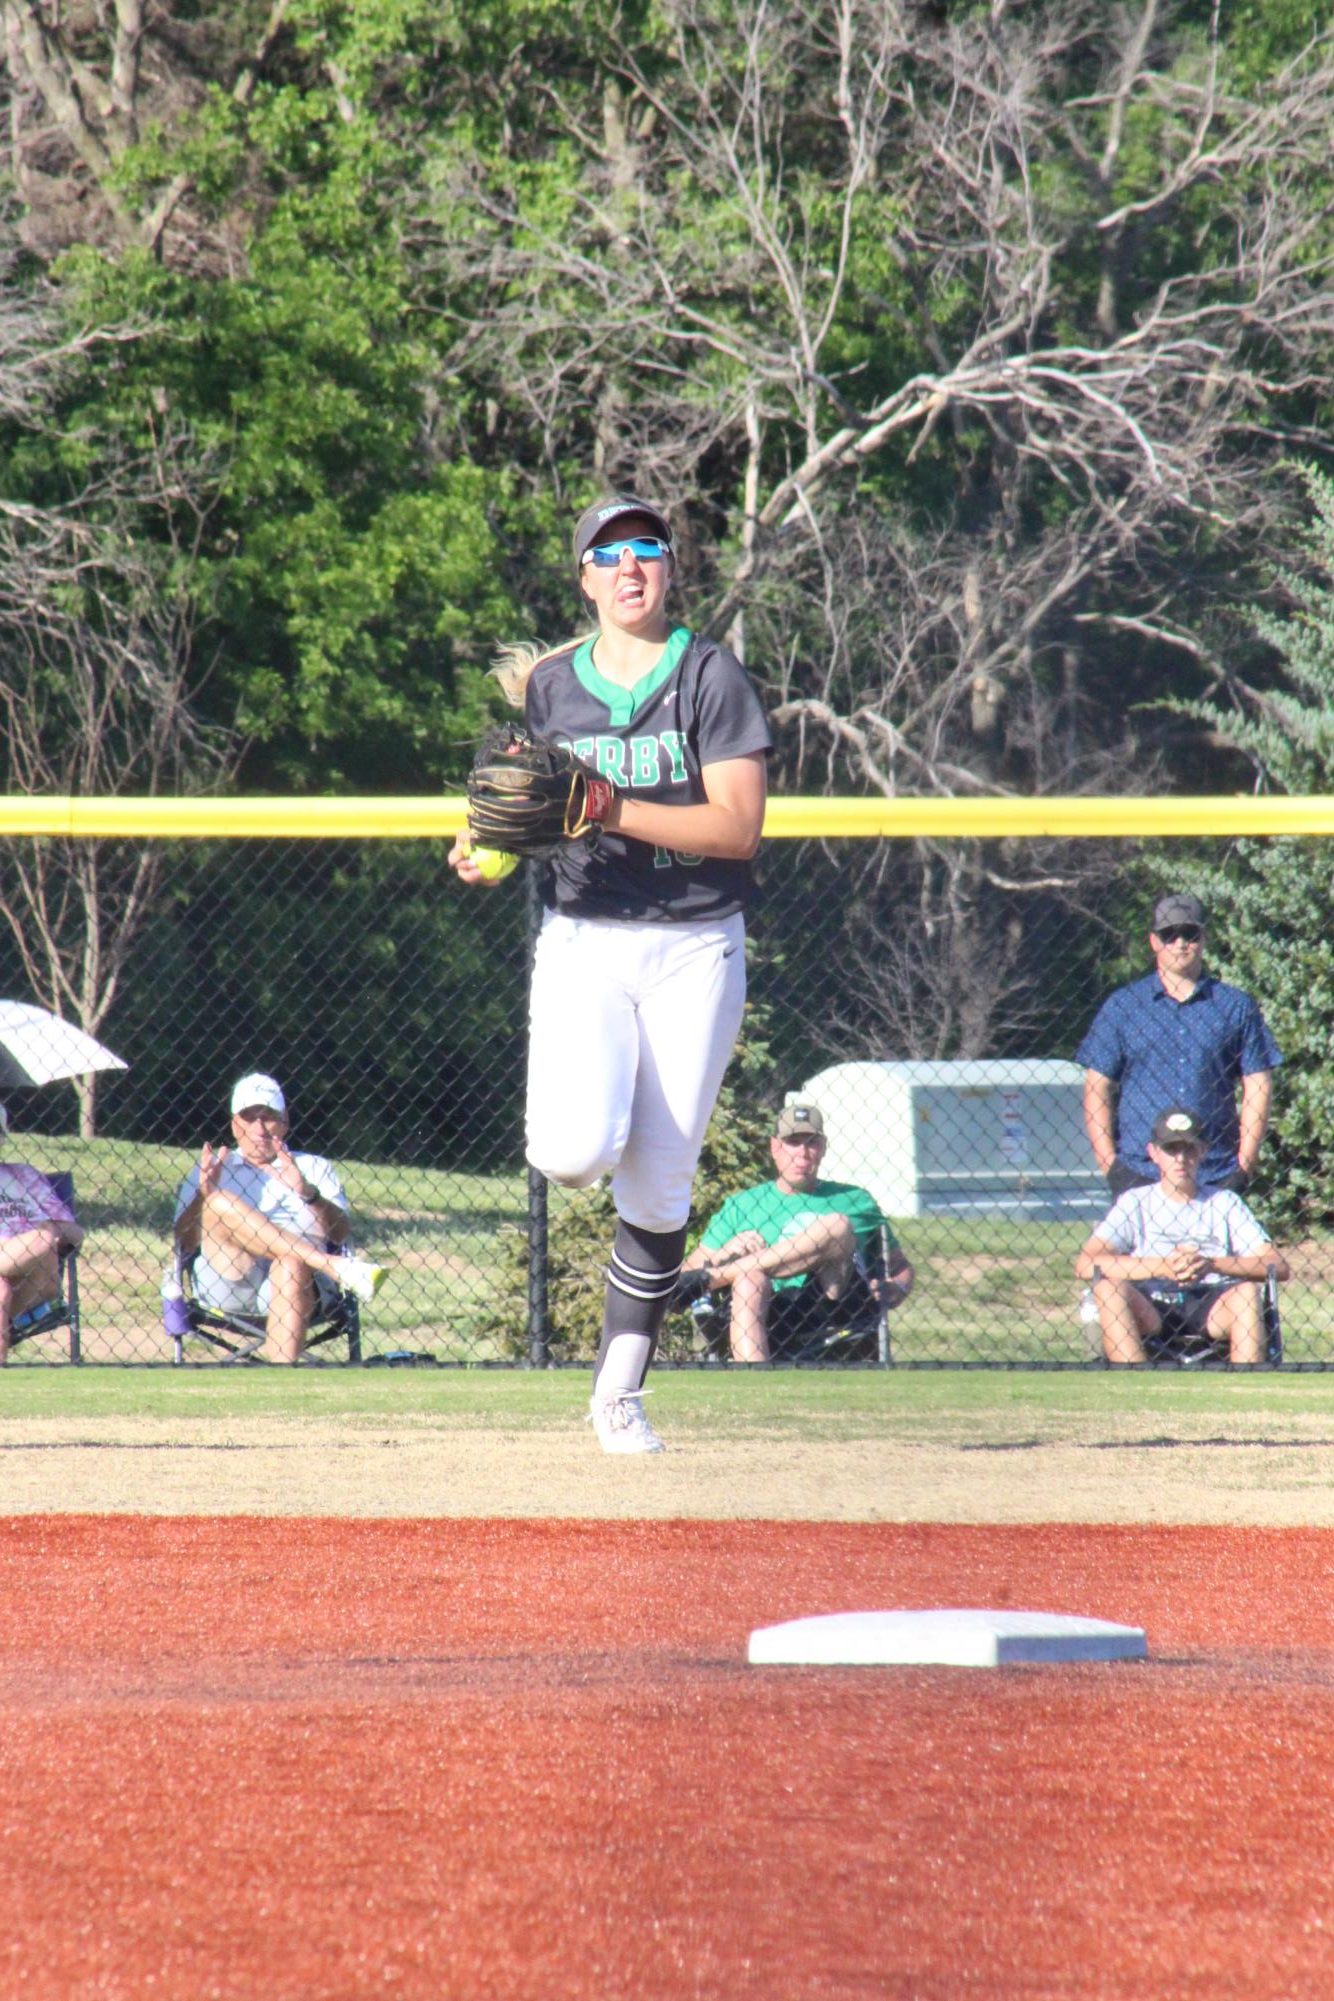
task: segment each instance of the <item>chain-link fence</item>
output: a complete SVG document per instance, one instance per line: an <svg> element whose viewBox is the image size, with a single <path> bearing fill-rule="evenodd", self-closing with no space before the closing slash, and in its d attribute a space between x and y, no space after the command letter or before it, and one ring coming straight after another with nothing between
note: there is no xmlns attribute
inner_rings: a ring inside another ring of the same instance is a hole
<svg viewBox="0 0 1334 2001"><path fill-rule="evenodd" d="M75 1082L9 1084L6 1160L69 1176L84 1238L77 1257L78 1357L86 1363L170 1363L177 1350L162 1321L178 1188L204 1144L228 1145L232 1083L254 1070L278 1077L290 1097L292 1147L329 1158L347 1190L356 1250L391 1273L352 1331L314 1350L323 1358L495 1365L586 1360L596 1341L611 1211L607 1194L549 1191L524 1168L522 1138L527 960L540 902L531 866L497 891L466 891L447 872L443 842L322 840L61 843L0 842L8 914L21 920L28 963L12 938L0 946L0 993L27 1002L51 997L41 980L59 960L77 985L96 940L107 1007L85 1021L127 1066ZM1106 992L1149 966L1145 918L1155 887L1131 843L1083 842L1076 865L1027 845L1022 856L983 843L783 840L765 844L751 929L751 999L745 1028L701 1162L691 1242L727 1195L774 1175L768 1141L776 1106L797 1097L822 1108L829 1142L821 1173L868 1189L915 1267L916 1283L874 1353L899 1365L1091 1366L1100 1352L1073 1270L1077 1250L1110 1205L1085 1133L1077 1047ZM1283 1289L1284 1360L1291 1366L1334 1364L1327 1306L1334 1283L1334 1248L1311 1238L1287 1249L1294 1273ZM663 1360L718 1359L707 1325L683 1311L668 1320ZM64 1319L16 1344L15 1363L69 1360L72 1331ZM45 900L19 901L37 849L45 853ZM152 864L137 908L123 890L150 846ZM213 1362L227 1352L188 1337L184 1359ZM95 850L111 895L102 908L86 860ZM1270 1196L1261 1177L1250 1199L1263 1219Z"/></svg>

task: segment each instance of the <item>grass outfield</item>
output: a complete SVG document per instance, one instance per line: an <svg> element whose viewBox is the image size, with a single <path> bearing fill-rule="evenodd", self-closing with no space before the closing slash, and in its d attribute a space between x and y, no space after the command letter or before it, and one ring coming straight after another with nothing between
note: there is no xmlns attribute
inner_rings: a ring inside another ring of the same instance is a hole
<svg viewBox="0 0 1334 2001"><path fill-rule="evenodd" d="M649 1411L669 1450L652 1458L606 1458L587 1428L587 1372L416 1371L8 1371L0 1383L0 1514L306 1515L359 1517L906 1522L1169 1522L1334 1526L1334 1376L1052 1375L957 1373L655 1372Z"/></svg>
<svg viewBox="0 0 1334 2001"><path fill-rule="evenodd" d="M681 1371L653 1373L653 1417L665 1431L739 1441L782 1433L810 1443L917 1435L967 1451L1020 1436L1084 1438L1092 1427L1147 1422L1195 1433L1203 1426L1300 1419L1334 1426L1334 1375L1229 1374L942 1371ZM71 1420L128 1419L204 1427L248 1418L329 1425L535 1432L564 1428L587 1408L588 1376L584 1371L422 1370L30 1370L10 1369L0 1380L0 1446L14 1427Z"/></svg>

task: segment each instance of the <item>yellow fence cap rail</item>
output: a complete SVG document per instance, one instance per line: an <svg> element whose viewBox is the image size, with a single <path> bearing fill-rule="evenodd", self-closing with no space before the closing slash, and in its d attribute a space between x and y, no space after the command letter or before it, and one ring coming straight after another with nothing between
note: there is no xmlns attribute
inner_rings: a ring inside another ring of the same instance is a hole
<svg viewBox="0 0 1334 2001"><path fill-rule="evenodd" d="M769 837L863 837L1028 838L1047 835L1069 838L1140 838L1334 833L1334 796L1289 797L1243 795L1151 798L1127 797L829 799L792 798L771 800L764 830Z"/></svg>
<svg viewBox="0 0 1334 2001"><path fill-rule="evenodd" d="M1328 835L1334 832L1334 795L1242 797L904 798L890 799L795 797L770 799L764 829L767 838L1143 838L1258 835ZM460 796L335 798L112 798L12 797L0 800L0 835L90 838L154 838L451 839L464 824L466 805Z"/></svg>

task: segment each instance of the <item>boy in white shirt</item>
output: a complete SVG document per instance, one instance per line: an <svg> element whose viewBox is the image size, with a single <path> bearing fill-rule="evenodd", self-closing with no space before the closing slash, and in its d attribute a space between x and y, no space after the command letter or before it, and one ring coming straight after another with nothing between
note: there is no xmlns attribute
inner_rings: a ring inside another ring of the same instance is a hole
<svg viewBox="0 0 1334 2001"><path fill-rule="evenodd" d="M1148 1359L1146 1344L1162 1333L1168 1314L1175 1327L1226 1346L1233 1366L1255 1366L1264 1360L1262 1285L1271 1267L1280 1280L1289 1277L1289 1267L1246 1204L1230 1189L1199 1197L1195 1187L1206 1144L1199 1120L1185 1107L1171 1107L1155 1119L1148 1153L1160 1176L1156 1184L1128 1188L1085 1244L1076 1262L1076 1276L1094 1281L1105 1359L1113 1365L1142 1364Z"/></svg>

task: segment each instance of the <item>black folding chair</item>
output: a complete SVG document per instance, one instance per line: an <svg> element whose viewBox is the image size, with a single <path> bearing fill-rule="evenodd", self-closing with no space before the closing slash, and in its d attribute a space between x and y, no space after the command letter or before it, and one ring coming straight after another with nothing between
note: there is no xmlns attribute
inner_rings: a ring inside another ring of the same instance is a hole
<svg viewBox="0 0 1334 2001"><path fill-rule="evenodd" d="M856 1283L845 1313L835 1310L842 1302L830 1302L827 1323L812 1329L809 1334L774 1351L773 1361L798 1366L834 1366L869 1363L887 1367L893 1362L889 1328L890 1310L885 1297L888 1281L888 1244L882 1227L877 1252L871 1257L858 1256L855 1266ZM725 1360L730 1352L731 1290L704 1294L689 1307L708 1354L713 1360Z"/></svg>
<svg viewBox="0 0 1334 2001"><path fill-rule="evenodd" d="M10 1333L10 1352L23 1341L63 1328L68 1330L68 1356L72 1363L81 1363L81 1334L77 1251L62 1245L59 1258L59 1290L55 1299L32 1306L12 1321ZM43 1175L59 1199L75 1215L73 1173L59 1171Z"/></svg>
<svg viewBox="0 0 1334 2001"><path fill-rule="evenodd" d="M774 1358L800 1366L838 1366L846 1364L879 1364L887 1367L891 1360L886 1289L889 1283L887 1239L882 1225L875 1250L870 1256L859 1252L855 1258L853 1283L840 1302L827 1302L819 1317L827 1320L796 1345L787 1345Z"/></svg>
<svg viewBox="0 0 1334 2001"><path fill-rule="evenodd" d="M225 1311L207 1305L195 1296L194 1277L198 1252L185 1253L177 1246L174 1266L180 1298L163 1298L163 1327L172 1341L174 1365L185 1363L185 1342L194 1340L210 1351L219 1365L244 1363L254 1358L266 1339L266 1323L263 1317ZM302 1352L303 1358L316 1348L334 1343L346 1343L346 1362L357 1363L362 1360L360 1304L356 1296L316 1274L316 1306ZM351 1255L348 1247L329 1244L327 1248Z"/></svg>
<svg viewBox="0 0 1334 2001"><path fill-rule="evenodd" d="M1231 1365L1226 1344L1210 1338L1205 1332L1192 1328L1186 1320L1174 1313L1169 1288L1167 1296L1152 1299L1163 1320L1159 1333L1144 1338L1145 1353L1150 1363L1190 1368L1225 1368ZM1271 1265L1267 1268L1261 1301L1266 1365L1277 1366L1283 1361L1283 1346L1277 1270ZM1093 1277L1095 1284L1102 1274L1095 1266Z"/></svg>

